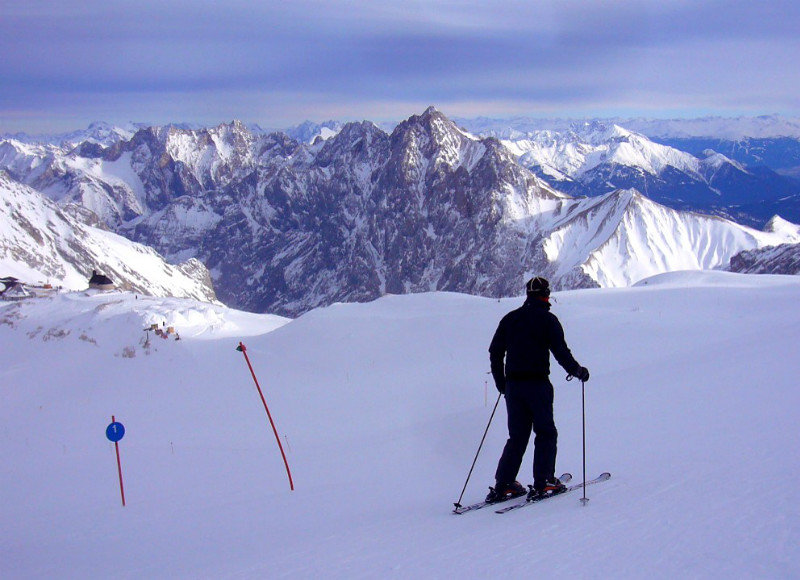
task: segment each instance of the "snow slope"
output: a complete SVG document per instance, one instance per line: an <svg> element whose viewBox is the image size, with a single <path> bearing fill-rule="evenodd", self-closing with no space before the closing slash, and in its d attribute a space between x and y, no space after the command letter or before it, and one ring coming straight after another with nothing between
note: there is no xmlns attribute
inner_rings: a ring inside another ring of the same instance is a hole
<svg viewBox="0 0 800 580"><path fill-rule="evenodd" d="M117 286L156 296L178 296L210 301L216 300L207 269L199 261L192 259L177 265L168 264L154 249L85 223L97 218L78 208L61 208L38 192L9 178L5 172L0 171L0 271L3 276L11 275L28 284L42 284L46 282L69 289L78 290L87 288L92 271L96 269L110 277Z"/></svg>
<svg viewBox="0 0 800 580"><path fill-rule="evenodd" d="M800 519L791 485L800 475L795 433L800 396L797 388L800 278L683 272L655 277L634 288L573 291L554 294L555 308L576 358L593 372L587 387L588 472L612 471L612 480L589 490L586 508L572 495L501 517L489 510L458 516L451 514L496 397L488 378L487 344L501 316L522 302L441 293L386 297L368 304L337 305L313 311L291 322L190 301L69 294L0 306L0 374L4 403L0 408L0 521L0 576L82 578L110 574L124 578L210 577L217 578L494 578L499 576L785 578L800 576ZM560 435L558 468L581 477L581 386L567 381L554 362L555 408ZM483 497L504 441L505 410L500 406L465 496L465 502ZM297 488L291 493L278 450L242 355L234 348L243 339L283 441ZM114 449L103 434L112 414L127 427L120 449L128 506L120 506ZM182 341L158 339L145 350L142 327L160 318L180 331ZM530 483L530 452L519 477Z"/></svg>
<svg viewBox="0 0 800 580"><path fill-rule="evenodd" d="M715 269L727 266L732 256L744 251L787 243L800 243L799 227L776 217L767 231L760 231L722 219L689 212L680 212L653 202L635 190L621 190L600 197L565 201L566 211L553 217L553 221L541 228L548 232L542 244L550 268L544 273L560 287L570 286L579 271L600 287L615 287L628 286L648 277L667 271Z"/></svg>

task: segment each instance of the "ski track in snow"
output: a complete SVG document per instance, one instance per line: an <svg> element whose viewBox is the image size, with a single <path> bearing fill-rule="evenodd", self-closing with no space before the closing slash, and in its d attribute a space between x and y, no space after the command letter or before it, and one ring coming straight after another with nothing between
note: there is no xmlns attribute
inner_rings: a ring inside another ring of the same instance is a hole
<svg viewBox="0 0 800 580"><path fill-rule="evenodd" d="M17 303L0 302L0 371L4 400L0 410L0 519L0 576L82 578L111 573L118 577L311 578L424 578L553 575L571 577L798 577L800 515L784 484L800 476L795 433L800 394L796 387L800 283L799 278L692 272L657 276L633 288L554 293L554 307L575 357L593 372L587 386L587 476L610 470L613 479L588 489L589 505L582 508L574 494L502 516L488 510L457 516L451 514L496 397L488 372L488 342L501 316L521 303L520 299L493 300L445 293L385 297L369 304L333 305L289 321L181 299L136 299L125 293L89 296L78 293ZM556 419L560 434L558 469L581 479L581 389L552 361ZM484 497L505 439L505 410L500 405L463 500L468 503ZM297 490L290 492L280 454L243 357L234 348L244 341L286 450ZM128 506L120 505L114 449L103 434L112 414L127 427L120 449ZM145 326L160 318L178 328L183 341L153 339L148 353L140 344ZM518 478L530 484L530 450Z"/></svg>

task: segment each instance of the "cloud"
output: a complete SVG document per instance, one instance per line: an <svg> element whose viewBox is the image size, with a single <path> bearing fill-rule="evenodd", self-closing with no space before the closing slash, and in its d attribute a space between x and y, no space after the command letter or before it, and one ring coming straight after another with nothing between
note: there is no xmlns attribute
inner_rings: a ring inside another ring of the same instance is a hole
<svg viewBox="0 0 800 580"><path fill-rule="evenodd" d="M798 3L608 1L601 3L570 1L545 2L366 1L220 2L178 0L168 1L58 3L34 0L0 9L0 51L0 120L7 124L14 114L52 114L89 116L93 106L120 120L150 120L166 111L185 111L180 120L213 121L235 117L262 122L308 113L307 104L317 103L320 120L329 111L350 110L352 116L382 101L400 117L416 111L399 111L400 103L486 103L488 115L498 103L514 104L526 112L586 110L587 115L624 109L713 110L718 104L741 111L799 113L794 98L800 85L796 63L800 50L794 28L800 17ZM208 106L209 97L221 107L217 119Z"/></svg>

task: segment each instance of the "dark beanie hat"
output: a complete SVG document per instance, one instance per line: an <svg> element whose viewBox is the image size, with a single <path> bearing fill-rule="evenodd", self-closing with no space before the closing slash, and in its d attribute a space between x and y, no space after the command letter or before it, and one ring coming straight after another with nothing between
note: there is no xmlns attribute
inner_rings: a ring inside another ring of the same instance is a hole
<svg viewBox="0 0 800 580"><path fill-rule="evenodd" d="M528 296L535 296L550 297L550 288L549 283L545 278L537 276L529 280L526 285L526 291Z"/></svg>

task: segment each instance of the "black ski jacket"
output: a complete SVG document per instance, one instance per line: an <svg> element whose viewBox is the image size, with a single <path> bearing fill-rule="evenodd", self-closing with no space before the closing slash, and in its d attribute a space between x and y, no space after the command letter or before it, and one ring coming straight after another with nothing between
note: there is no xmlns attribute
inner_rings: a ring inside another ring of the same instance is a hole
<svg viewBox="0 0 800 580"><path fill-rule="evenodd" d="M492 375L499 390L504 393L506 380L547 380L550 372L550 351L559 363L569 374L576 374L581 367L574 358L565 341L563 329L557 317L550 312L550 303L532 296L520 308L510 312L501 320L492 340L489 350Z"/></svg>

